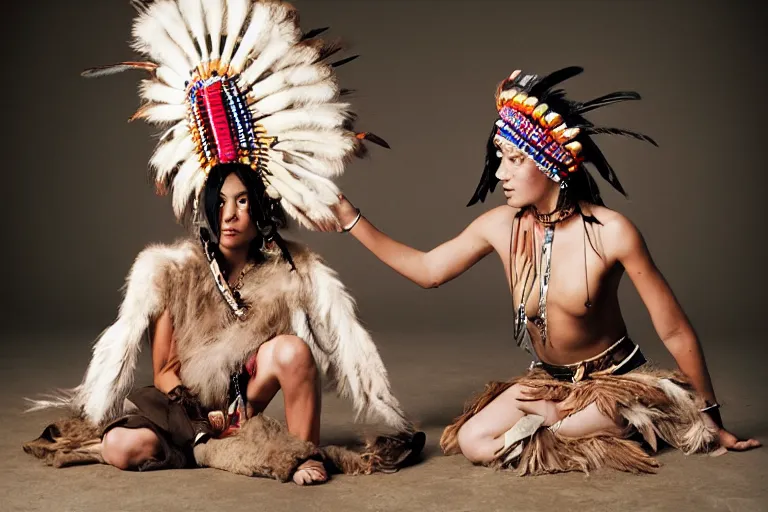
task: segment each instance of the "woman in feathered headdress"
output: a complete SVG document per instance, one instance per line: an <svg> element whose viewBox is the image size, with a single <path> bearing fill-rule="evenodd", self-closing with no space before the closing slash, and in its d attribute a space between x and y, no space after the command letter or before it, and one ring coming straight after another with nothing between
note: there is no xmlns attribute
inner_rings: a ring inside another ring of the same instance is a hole
<svg viewBox="0 0 768 512"><path fill-rule="evenodd" d="M315 38L323 30L301 33L296 10L285 2L249 0L162 0L134 3L139 13L134 25L134 48L149 59L88 70L86 76L103 76L135 68L150 73L139 89L145 103L133 117L168 126L151 160L157 189L172 194L174 214L197 229L200 238L145 248L130 271L118 320L100 335L83 382L65 397L35 402L37 407L70 406L76 417L49 426L40 438L25 445L25 450L57 466L100 460L123 469L143 470L200 465L305 484L325 481L327 467L352 474L395 470L420 451L425 439L403 415L373 340L357 320L353 301L333 271L307 248L283 240L279 232L288 217L311 229L336 224L332 209L339 193L332 179L343 172L347 159L364 154L364 139L387 145L372 134L354 132L350 104L343 102L332 68L350 60L327 61L340 48ZM361 450L318 446L321 378L352 400L359 415L383 421L396 435L381 436ZM134 371L144 332L151 330L154 386L133 390ZM260 414L281 388L286 407L287 429Z"/></svg>
<svg viewBox="0 0 768 512"><path fill-rule="evenodd" d="M456 238L426 253L398 243L377 230L346 199L336 208L340 224L390 267L422 287L437 287L460 275L494 250L503 261L514 303L514 338L534 358L528 374L506 382L493 382L467 406L463 414L445 430L440 443L446 454L462 453L475 463L514 468L522 475L611 467L632 472L652 472L659 464L631 438L637 434L654 451L659 438L687 453L711 451L719 447L742 451L760 445L756 440L741 441L723 428L715 396L699 342L675 297L651 258L637 229L626 217L605 207L587 165L592 167L619 192L625 192L592 136L602 134L624 135L656 144L648 136L622 129L598 127L584 117L587 112L616 102L640 99L635 92L616 92L585 102L572 101L556 86L583 71L573 66L542 77L515 72L496 89L497 118L488 140L486 162L481 181L469 204L483 201L500 181L508 204L484 213ZM639 347L628 337L616 294L622 274L627 272L647 307L659 335L679 365L679 373L648 369Z"/></svg>

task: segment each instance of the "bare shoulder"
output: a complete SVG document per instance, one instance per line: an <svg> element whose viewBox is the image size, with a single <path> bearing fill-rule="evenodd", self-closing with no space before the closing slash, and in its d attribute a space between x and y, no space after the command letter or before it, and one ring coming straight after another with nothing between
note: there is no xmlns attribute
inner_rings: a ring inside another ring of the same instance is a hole
<svg viewBox="0 0 768 512"><path fill-rule="evenodd" d="M644 244L641 233L634 223L626 216L619 212L603 206L590 205L587 207L583 208L585 214L590 215L599 221L599 226L601 241L608 255L620 260L624 258L627 254L643 248Z"/></svg>
<svg viewBox="0 0 768 512"><path fill-rule="evenodd" d="M470 226L475 228L480 232L486 235L490 233L496 232L500 229L507 228L511 228L515 216L519 210L515 208L506 205L502 205L492 209L484 213L475 219Z"/></svg>
<svg viewBox="0 0 768 512"><path fill-rule="evenodd" d="M473 232L473 235L481 238L497 252L501 253L508 248L514 219L519 210L506 205L502 205L486 212L476 218L467 230Z"/></svg>

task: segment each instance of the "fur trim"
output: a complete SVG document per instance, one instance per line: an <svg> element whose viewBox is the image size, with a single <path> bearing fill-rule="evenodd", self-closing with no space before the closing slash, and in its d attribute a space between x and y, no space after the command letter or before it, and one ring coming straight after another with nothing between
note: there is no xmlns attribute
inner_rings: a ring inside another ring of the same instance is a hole
<svg viewBox="0 0 768 512"><path fill-rule="evenodd" d="M213 439L194 447L194 454L196 462L199 466L219 469L242 475L272 478L282 482L288 481L298 466L307 459L320 456L319 450L311 443L300 440L289 433L278 421L262 415L258 415L249 419L235 435L221 439Z"/></svg>
<svg viewBox="0 0 768 512"><path fill-rule="evenodd" d="M652 451L656 451L660 439L687 454L712 451L717 441L717 432L706 424L700 413L703 401L678 372L658 371L642 369L619 376L598 376L576 383L557 381L541 370L534 370L525 376L505 383L495 382L489 384L483 392L466 406L463 414L451 425L446 428L440 440L441 447L446 454L460 453L457 437L463 424L512 385L519 384L529 388L528 399L533 400L548 400L562 403L563 412L567 415L575 413L594 403L602 414L627 424L624 438L602 435L578 439L568 438L544 429L539 430L525 447L520 459L513 463L518 475L531 475L570 471L589 471L603 467L632 472L652 472L660 465L635 442L627 438L637 432ZM500 466L499 460L489 465Z"/></svg>
<svg viewBox="0 0 768 512"><path fill-rule="evenodd" d="M311 264L308 273L312 291L306 295L313 301L308 316L311 324L313 352L321 352L331 361L329 377L336 383L339 395L351 398L359 417L378 416L388 425L399 431L412 431L412 425L406 419L396 398L392 395L386 370L370 334L363 328L356 316L354 301L338 278L336 273L316 258Z"/></svg>
<svg viewBox="0 0 768 512"><path fill-rule="evenodd" d="M49 465L56 467L64 467L73 465L93 463L102 463L100 429L89 422L79 417L73 417L56 422L48 426L38 438L23 445L23 449L27 453L43 460Z"/></svg>
<svg viewBox="0 0 768 512"><path fill-rule="evenodd" d="M126 281L125 296L116 322L105 330L94 345L92 358L83 381L77 388L65 392L53 400L35 400L30 411L51 407L72 407L78 411L82 411L86 418L97 425L111 421L122 413L123 402L133 386L136 363L141 346L141 340L151 321L162 313L166 305L166 283L173 272L188 262L197 249L192 243L183 243L176 246L150 246L139 254Z"/></svg>

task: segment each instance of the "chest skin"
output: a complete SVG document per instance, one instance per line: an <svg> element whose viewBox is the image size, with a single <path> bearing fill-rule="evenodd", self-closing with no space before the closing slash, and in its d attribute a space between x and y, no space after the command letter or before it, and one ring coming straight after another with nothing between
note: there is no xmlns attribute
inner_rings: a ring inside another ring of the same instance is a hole
<svg viewBox="0 0 768 512"><path fill-rule="evenodd" d="M544 238L544 227L534 222L523 223L524 228L534 233L535 246L533 254L537 272L532 276L533 286L525 306L528 319L528 328L534 348L540 359L553 364L569 364L591 357L603 351L624 335L626 330L618 302L618 286L625 271L620 263L611 259L604 250L602 226L598 223L584 223L581 216L577 214L555 226L552 250L549 286L546 298L547 314L547 340L543 343L535 321L539 316L539 283L541 268L541 249ZM510 209L509 218L493 237L492 243L503 264L507 281L510 286L510 246L514 210ZM512 299L515 308L521 303L520 293Z"/></svg>

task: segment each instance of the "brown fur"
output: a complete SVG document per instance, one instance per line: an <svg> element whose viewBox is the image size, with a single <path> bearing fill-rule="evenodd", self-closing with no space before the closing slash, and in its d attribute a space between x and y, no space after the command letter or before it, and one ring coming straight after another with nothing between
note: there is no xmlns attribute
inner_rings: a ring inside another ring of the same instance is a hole
<svg viewBox="0 0 768 512"><path fill-rule="evenodd" d="M659 465L637 443L625 438L637 431L655 452L659 438L686 453L705 452L713 448L717 435L704 422L699 411L704 401L697 396L679 373L643 369L621 376L598 376L576 383L557 381L541 370L534 370L522 377L506 382L493 382L487 385L484 391L467 404L463 413L443 433L439 444L446 455L460 453L457 437L460 429L468 420L511 386L518 383L529 388L527 399L562 402L564 414L571 415L594 402L602 414L628 425L624 438L602 435L578 439L567 438L545 429L540 429L526 445L520 458L515 464L518 474L525 475L572 471L588 471L605 467L631 472L653 472ZM497 460L488 465L501 466Z"/></svg>
<svg viewBox="0 0 768 512"><path fill-rule="evenodd" d="M288 244L297 269L294 273L279 254L258 265L246 275L240 293L245 302L251 305L244 321L237 320L216 288L201 248L195 247L195 256L176 272L170 273L166 289L168 306L173 320L182 381L199 396L204 405L213 408L224 408L229 384L229 378L262 343L281 334L295 334L290 324L292 311L309 303L303 272L313 254L298 244Z"/></svg>
<svg viewBox="0 0 768 512"><path fill-rule="evenodd" d="M282 482L288 481L297 467L304 461L311 457L321 457L320 451L311 443L302 441L289 433L278 421L262 415L257 415L246 421L238 433L227 438L210 440L205 443L197 445L194 449L195 460L199 466L217 468L241 475L274 478Z"/></svg>
<svg viewBox="0 0 768 512"><path fill-rule="evenodd" d="M410 436L381 436L359 451L347 447L332 445L318 448L311 443L303 441L290 434L280 422L260 414L247 420L239 432L231 437L211 440L194 448L195 461L200 466L217 468L238 474L274 478L282 482L287 481L300 464L310 458L322 459L328 468L349 475L367 475L376 472L393 472L400 468L413 453L420 452L422 440L414 444Z"/></svg>
<svg viewBox="0 0 768 512"><path fill-rule="evenodd" d="M49 465L56 467L64 467L78 464L103 463L100 450L100 430L89 422L78 417L73 417L61 420L56 423L49 425L37 439L23 444L23 448L25 452L43 460Z"/></svg>

